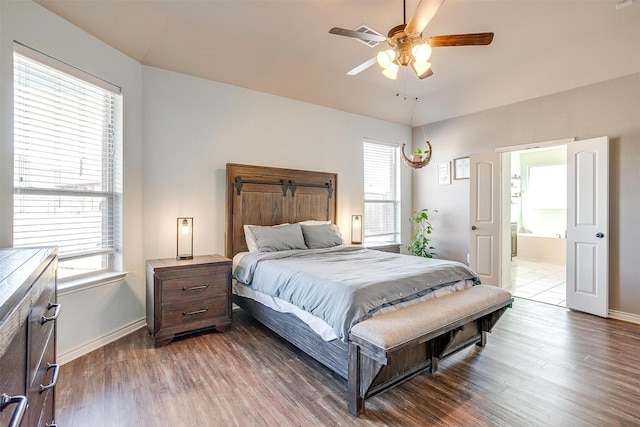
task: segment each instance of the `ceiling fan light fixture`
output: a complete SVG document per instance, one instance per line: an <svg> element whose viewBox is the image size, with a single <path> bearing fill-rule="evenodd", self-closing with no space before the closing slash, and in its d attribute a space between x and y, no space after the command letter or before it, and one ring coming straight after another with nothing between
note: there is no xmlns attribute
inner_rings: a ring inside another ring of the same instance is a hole
<svg viewBox="0 0 640 427"><path fill-rule="evenodd" d="M379 65L385 70L391 66L396 57L396 53L394 49L389 49L385 51L381 51L376 55L376 59Z"/></svg>
<svg viewBox="0 0 640 427"><path fill-rule="evenodd" d="M399 68L398 64L392 63L389 66L382 71L382 74L386 77L392 80L396 80Z"/></svg>
<svg viewBox="0 0 640 427"><path fill-rule="evenodd" d="M432 53L432 49L428 42L425 42L420 44L416 44L412 49L412 54L416 61L424 62L428 61Z"/></svg>
<svg viewBox="0 0 640 427"><path fill-rule="evenodd" d="M431 63L426 61L420 61L416 60L412 62L411 66L419 78L422 78L427 74L431 67Z"/></svg>

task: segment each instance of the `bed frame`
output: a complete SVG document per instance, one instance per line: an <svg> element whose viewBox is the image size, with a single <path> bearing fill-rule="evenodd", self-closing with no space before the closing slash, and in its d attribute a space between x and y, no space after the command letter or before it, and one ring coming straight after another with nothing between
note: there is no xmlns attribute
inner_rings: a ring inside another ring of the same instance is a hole
<svg viewBox="0 0 640 427"><path fill-rule="evenodd" d="M348 381L348 411L357 416L364 412L364 400L390 388L428 368L435 372L439 360L473 344L484 346L486 335L509 305L502 302L499 307L488 308L480 315L466 316L455 324L438 332L438 336L424 335L401 347L390 351L350 340L348 344L338 340L326 342L295 316L288 313L280 313L252 300L233 294L233 302L249 313L261 323ZM239 252L247 251L243 228L243 224L272 225L310 220L326 220L336 223L337 174L235 164L227 164L226 256L230 258Z"/></svg>

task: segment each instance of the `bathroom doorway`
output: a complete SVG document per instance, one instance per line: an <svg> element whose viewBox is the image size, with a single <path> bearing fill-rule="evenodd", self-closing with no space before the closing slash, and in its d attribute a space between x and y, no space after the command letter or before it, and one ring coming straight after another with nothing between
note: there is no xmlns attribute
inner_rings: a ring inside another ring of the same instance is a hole
<svg viewBox="0 0 640 427"><path fill-rule="evenodd" d="M566 306L566 254L567 188L567 154L566 145L560 145L507 152L502 155L510 157L504 164L511 165L504 170L509 173L509 213L511 237L511 281L504 284L515 296L560 306ZM502 182L508 182L505 176Z"/></svg>

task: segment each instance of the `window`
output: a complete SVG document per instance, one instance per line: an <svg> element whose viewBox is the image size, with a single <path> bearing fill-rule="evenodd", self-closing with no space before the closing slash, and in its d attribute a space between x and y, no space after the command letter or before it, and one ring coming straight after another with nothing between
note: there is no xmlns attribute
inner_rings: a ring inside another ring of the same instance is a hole
<svg viewBox="0 0 640 427"><path fill-rule="evenodd" d="M16 44L14 54L14 200L13 243L15 247L58 245L59 263L58 277L62 279L111 270L118 235L121 204L121 96L118 88L44 55Z"/></svg>
<svg viewBox="0 0 640 427"><path fill-rule="evenodd" d="M364 243L381 242L399 242L400 226L399 222L400 212L399 172L398 163L399 156L397 145L378 142L364 141L364 157Z"/></svg>
<svg viewBox="0 0 640 427"><path fill-rule="evenodd" d="M525 194L528 207L535 209L566 209L567 199L567 164L552 165L530 166L528 175L527 190Z"/></svg>

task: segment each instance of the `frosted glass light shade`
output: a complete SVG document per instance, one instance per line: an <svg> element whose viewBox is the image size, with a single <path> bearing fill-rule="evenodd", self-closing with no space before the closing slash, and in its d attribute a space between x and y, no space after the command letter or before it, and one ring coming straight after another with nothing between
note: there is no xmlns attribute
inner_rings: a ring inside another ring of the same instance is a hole
<svg viewBox="0 0 640 427"><path fill-rule="evenodd" d="M432 51L431 46L426 42L421 44L415 45L412 49L412 54L415 60L419 62L426 62L430 58Z"/></svg>
<svg viewBox="0 0 640 427"><path fill-rule="evenodd" d="M357 244L362 243L362 215L352 215L352 243Z"/></svg>
<svg viewBox="0 0 640 427"><path fill-rule="evenodd" d="M415 60L411 65L415 72L418 77L421 77L425 75L429 70L432 64L426 61L419 61Z"/></svg>
<svg viewBox="0 0 640 427"><path fill-rule="evenodd" d="M177 252L176 259L193 259L193 217L181 217L177 219Z"/></svg>
<svg viewBox="0 0 640 427"><path fill-rule="evenodd" d="M386 77L392 80L396 80L399 68L398 64L392 63L391 65L382 71L382 74Z"/></svg>
<svg viewBox="0 0 640 427"><path fill-rule="evenodd" d="M393 61L396 57L396 53L393 49L389 49L385 51L380 51L376 56L377 63L384 69L387 69L393 62Z"/></svg>

